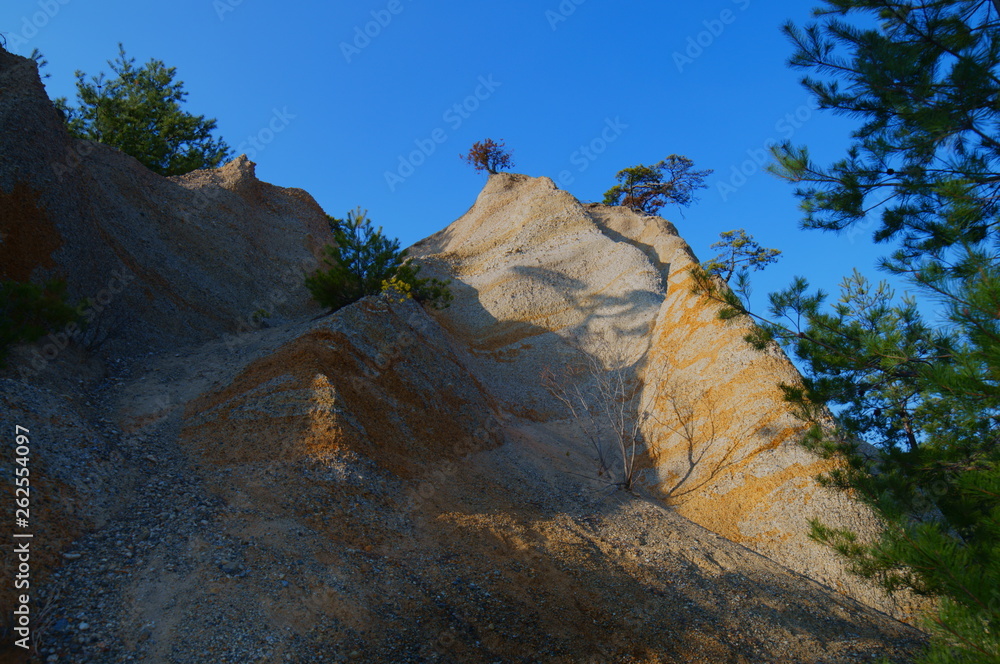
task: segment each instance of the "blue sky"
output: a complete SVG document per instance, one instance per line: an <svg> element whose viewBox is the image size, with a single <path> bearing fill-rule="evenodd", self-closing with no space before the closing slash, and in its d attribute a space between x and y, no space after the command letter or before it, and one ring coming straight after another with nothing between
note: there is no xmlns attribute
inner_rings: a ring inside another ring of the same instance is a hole
<svg viewBox="0 0 1000 664"><path fill-rule="evenodd" d="M665 207L661 214L673 222L703 261L714 254L709 248L721 231L744 227L764 245L783 250L783 260L754 279L757 295L785 286L797 274L831 291L855 266L875 278L874 262L885 247L872 247L869 232L837 235L797 229L800 217L792 187L760 169L766 143L786 138L808 145L822 164L842 156L855 122L816 110L786 62L792 47L778 30L784 21L806 22L813 2L734 0L617 3L609 0L506 0L502 2L383 0L276 2L264 0L176 0L166 3L101 0L5 0L0 10L0 27L11 51L25 55L38 47L49 61L46 84L50 97L74 96L73 71L106 72L120 40L140 64L154 57L175 68L189 94L187 110L218 119L219 136L254 160L261 180L308 190L330 215L341 216L358 205L405 246L446 226L471 207L485 179L458 158L478 139L503 139L513 153L516 172L549 177L583 201L600 201L620 169L640 163L652 164L675 152L693 159L697 167L715 169L697 204L683 210Z"/></svg>

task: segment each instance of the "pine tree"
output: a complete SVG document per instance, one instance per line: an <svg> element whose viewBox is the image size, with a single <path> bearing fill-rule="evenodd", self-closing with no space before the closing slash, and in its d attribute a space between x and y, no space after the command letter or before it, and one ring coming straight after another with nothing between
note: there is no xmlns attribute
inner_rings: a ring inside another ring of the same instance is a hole
<svg viewBox="0 0 1000 664"><path fill-rule="evenodd" d="M328 217L335 243L325 247L327 269L317 271L307 277L306 284L316 302L334 311L368 296L388 291L397 296L411 297L437 308L447 307L453 297L447 287L449 282L431 278L418 278L419 268L399 246L399 240L386 237L381 228L373 226L365 211L358 209L348 213L346 220Z"/></svg>
<svg viewBox="0 0 1000 664"><path fill-rule="evenodd" d="M665 204L672 203L682 206L688 206L697 200L695 193L697 189L706 187L704 180L713 170L693 170L693 160L680 155L669 155L667 159L651 166L639 165L621 170L615 175L619 183L606 192L603 202L609 205L621 205L646 214L656 214Z"/></svg>
<svg viewBox="0 0 1000 664"><path fill-rule="evenodd" d="M88 81L82 71L76 71L77 108L70 108L64 97L55 103L66 113L69 130L75 137L105 143L133 156L151 170L165 176L183 174L197 169L217 167L230 156L231 150L223 140L211 136L216 127L216 120L193 115L183 110L182 105L187 95L181 81L175 81L176 69L165 65L162 61L152 59L141 68L135 67L135 59L127 57L123 46L119 44L119 58L108 63L116 76L108 80L103 72Z"/></svg>
<svg viewBox="0 0 1000 664"><path fill-rule="evenodd" d="M691 270L702 291L709 283L714 294L725 292L731 297L737 297L740 309L750 306L751 285L750 272L762 270L779 259L781 252L776 249L764 248L749 235L743 228L720 233L720 241L712 244L711 249L721 249L720 253L714 258L699 265ZM728 285L728 289L723 284Z"/></svg>
<svg viewBox="0 0 1000 664"><path fill-rule="evenodd" d="M908 284L910 297L897 299L888 283L874 284L858 272L844 280L839 300L832 307L800 277L787 290L770 295L770 317L759 316L703 270L695 274L700 292L725 303L721 316L755 315L761 324L747 340L762 348L776 341L794 352L806 369L803 385L782 387L802 418L813 423L805 444L843 463L821 481L865 500L883 518L884 530L876 542L861 541L855 534L814 522L812 536L843 554L855 572L877 580L890 590L905 588L938 599L938 609L927 620L935 638L923 662L1000 662L1000 256L1000 2L955 1L907 2L827 0L811 25L783 27L796 48L790 64L825 77L802 79L822 108L863 119L844 158L826 168L812 162L807 149L786 143L776 148L773 172L798 184L806 228L843 231L878 215L874 241L894 246L879 266ZM834 426L826 426L827 407L832 408Z"/></svg>
<svg viewBox="0 0 1000 664"><path fill-rule="evenodd" d="M752 271L758 271L777 261L781 251L774 249L764 248L750 235L743 229L737 229L720 233L720 241L712 244L711 249L722 249L721 253L703 265L708 272L719 277L727 283L735 276L748 275Z"/></svg>

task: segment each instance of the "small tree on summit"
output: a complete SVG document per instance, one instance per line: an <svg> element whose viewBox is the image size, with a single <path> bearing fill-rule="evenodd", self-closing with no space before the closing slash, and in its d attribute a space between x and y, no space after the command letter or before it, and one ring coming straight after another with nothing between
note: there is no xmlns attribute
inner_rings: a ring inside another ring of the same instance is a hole
<svg viewBox="0 0 1000 664"><path fill-rule="evenodd" d="M621 170L615 177L620 182L605 193L604 204L626 206L638 212L656 214L660 208L669 203L674 203L680 206L687 206L696 201L695 190L707 187L703 180L712 173L712 169L702 170L693 170L694 162L690 159L680 155L671 155L664 160L652 166L639 165Z"/></svg>
<svg viewBox="0 0 1000 664"><path fill-rule="evenodd" d="M496 142L489 138L482 141L474 143L468 154L459 156L473 166L477 172L486 170L489 174L495 174L502 170L513 168L513 163L511 159L511 153L505 150L504 141Z"/></svg>

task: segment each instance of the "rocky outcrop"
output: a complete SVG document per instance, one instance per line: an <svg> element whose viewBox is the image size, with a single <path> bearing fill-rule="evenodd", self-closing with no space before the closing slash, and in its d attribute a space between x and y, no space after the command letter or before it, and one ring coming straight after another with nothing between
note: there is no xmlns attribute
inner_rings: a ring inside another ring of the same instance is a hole
<svg viewBox="0 0 1000 664"><path fill-rule="evenodd" d="M475 367L512 412L535 413L544 420L554 416L556 404L539 383L540 370L579 359L579 341L606 337L615 353L631 365L643 356L663 298L663 270L649 260L640 246L608 236L579 202L548 179L502 174L491 177L471 211L449 226L409 249L433 271L453 280L454 303L436 318L469 350Z"/></svg>
<svg viewBox="0 0 1000 664"><path fill-rule="evenodd" d="M308 193L259 182L254 173L254 164L242 156L216 171L203 171L172 178L159 177L127 155L103 145L71 138L44 91L34 61L0 51L0 193L0 279L42 280L55 277L67 280L71 301L90 300L85 312L91 336L148 349L253 329L264 312L278 321L321 311L310 302L302 274L317 267L316 252L332 238L323 212Z"/></svg>
<svg viewBox="0 0 1000 664"><path fill-rule="evenodd" d="M559 421L566 413L542 387L538 368L580 361L581 351L597 354L604 365L627 364L644 386L633 408L651 413L642 428L646 444L643 479L650 492L696 523L883 610L905 615L884 593L847 574L835 554L807 538L810 518L865 533L874 533L873 516L863 506L818 485L815 478L830 466L798 445L804 427L792 414L777 385L800 381L796 370L781 352L758 353L745 344L746 324L719 322L715 305L692 293L689 271L698 261L672 224L662 219L600 204L582 205L548 179L502 174L492 176L472 209L455 223L416 245L411 251L456 281L456 304L438 316L443 326L467 344L481 378L515 412L538 421Z"/></svg>
<svg viewBox="0 0 1000 664"><path fill-rule="evenodd" d="M141 482L144 440L113 421L117 414L99 411L92 387L131 368L123 358L179 350L183 345L259 329L262 308L274 324L294 317L313 316L322 310L309 300L301 275L318 264L314 254L331 237L324 213L308 193L259 182L252 163L242 156L219 169L166 179L150 172L134 159L105 145L71 139L43 87L34 61L0 50L0 278L40 283L54 277L67 281L69 301L79 303L87 326L55 330L35 345L16 349L0 377L0 403L5 431L21 425L31 432L30 480L33 493L33 579L40 582L67 560L61 556L73 540L89 530L104 528L121 514L121 497ZM154 422L175 405L153 395L147 410ZM5 611L12 606L13 586L6 586L0 595ZM14 477L9 455L3 461L5 476ZM5 571L13 571L9 550L3 556Z"/></svg>
<svg viewBox="0 0 1000 664"><path fill-rule="evenodd" d="M223 389L206 393L187 404L183 439L194 447L201 458L224 465L309 460L319 462L351 453L374 461L397 477L410 478L472 452L496 447L503 441L493 399L455 354L441 330L413 300L393 306L386 300L367 300L346 309L247 366Z"/></svg>

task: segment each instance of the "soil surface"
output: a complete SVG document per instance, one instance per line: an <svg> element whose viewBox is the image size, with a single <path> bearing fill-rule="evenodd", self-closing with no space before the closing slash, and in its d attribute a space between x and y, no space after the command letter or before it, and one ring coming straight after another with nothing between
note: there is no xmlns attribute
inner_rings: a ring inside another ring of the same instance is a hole
<svg viewBox="0 0 1000 664"><path fill-rule="evenodd" d="M351 449L329 450L324 456L218 463L181 436L189 404L227 387L248 366L279 351L318 323L308 322L257 331L236 348L217 342L124 361L90 383L84 417L104 427L122 471L93 478L112 501L104 518L62 549L62 566L46 581L37 623L37 661L94 663L129 662L589 662L866 662L885 655L907 662L922 638L919 632L697 525L654 500L601 484L585 446L567 441L567 424L508 417L500 423L500 444L480 450L457 443L438 461L423 459L405 479ZM25 397L8 412L23 422L44 415L44 400Z"/></svg>

